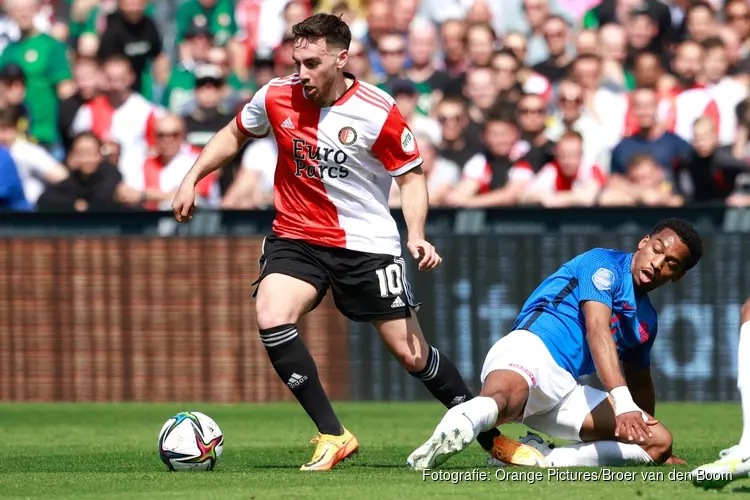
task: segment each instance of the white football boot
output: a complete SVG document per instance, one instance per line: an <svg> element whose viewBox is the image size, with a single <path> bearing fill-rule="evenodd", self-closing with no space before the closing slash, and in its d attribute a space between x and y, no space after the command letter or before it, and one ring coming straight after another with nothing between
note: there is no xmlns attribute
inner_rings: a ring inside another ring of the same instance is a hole
<svg viewBox="0 0 750 500"><path fill-rule="evenodd" d="M466 448L475 438L472 422L462 414L446 425L441 424L424 444L411 453L407 460L407 465L414 470L422 470L435 468L443 464L452 456Z"/></svg>
<svg viewBox="0 0 750 500"><path fill-rule="evenodd" d="M745 451L736 446L721 451L723 454L720 459L712 463L706 464L699 467L691 472L691 477L694 485L705 489L722 488L732 481L750 476L750 451Z"/></svg>

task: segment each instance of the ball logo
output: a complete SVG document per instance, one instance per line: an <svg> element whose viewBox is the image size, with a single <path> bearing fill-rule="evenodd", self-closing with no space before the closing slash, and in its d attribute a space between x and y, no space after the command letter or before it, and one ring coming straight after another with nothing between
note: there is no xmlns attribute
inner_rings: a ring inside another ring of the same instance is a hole
<svg viewBox="0 0 750 500"><path fill-rule="evenodd" d="M401 135L401 145L404 152L410 153L415 151L416 142L410 130L405 127Z"/></svg>
<svg viewBox="0 0 750 500"><path fill-rule="evenodd" d="M338 139L340 143L347 146L352 145L356 141L358 136L356 131L352 127L346 126L341 129L338 134Z"/></svg>

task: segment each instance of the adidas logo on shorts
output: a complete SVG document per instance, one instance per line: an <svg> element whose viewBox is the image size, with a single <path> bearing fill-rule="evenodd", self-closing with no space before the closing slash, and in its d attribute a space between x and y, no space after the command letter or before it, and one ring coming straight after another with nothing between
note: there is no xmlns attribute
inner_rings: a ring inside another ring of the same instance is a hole
<svg viewBox="0 0 750 500"><path fill-rule="evenodd" d="M287 383L287 385L290 389L294 389L309 378L306 375L302 376L296 373L293 373Z"/></svg>
<svg viewBox="0 0 750 500"><path fill-rule="evenodd" d="M397 297L394 301L391 306L391 308L403 307L406 305L405 304L401 298L402 297Z"/></svg>

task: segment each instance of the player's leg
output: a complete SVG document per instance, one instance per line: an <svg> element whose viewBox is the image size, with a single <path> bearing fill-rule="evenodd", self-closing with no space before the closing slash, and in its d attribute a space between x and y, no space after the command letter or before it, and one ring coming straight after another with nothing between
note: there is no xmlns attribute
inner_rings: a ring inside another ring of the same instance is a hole
<svg viewBox="0 0 750 500"><path fill-rule="evenodd" d="M415 378L424 384L430 393L448 409L470 400L474 397L453 362L435 347L428 344L422 331L414 309L410 309L409 317L385 320L377 320L373 322L387 348L407 371ZM494 439L501 434L494 426L478 435L476 440L487 450L492 448ZM413 305L414 301L410 297L406 302Z"/></svg>
<svg viewBox="0 0 750 500"><path fill-rule="evenodd" d="M741 308L741 325L738 349L738 373L737 384L742 402L743 430L739 444L721 452L720 459L715 462L703 465L692 472L693 482L697 485L705 488L722 487L732 480L750 476L750 369L747 368L750 364L750 300L749 298Z"/></svg>
<svg viewBox="0 0 750 500"><path fill-rule="evenodd" d="M411 454L407 462L413 468L418 470L435 467L446 461L449 457L462 450L481 433L489 431L501 424L521 418L529 405L542 409L552 404L548 402L556 397L553 393L545 394L537 383L541 372L539 362L545 360L537 354L539 348L547 350L538 338L529 332L516 331L499 340L490 350L485 360L482 372L483 387L479 396L450 409L438 425L429 440ZM508 439L498 433L491 450L501 449L506 453L502 456L508 462L517 465L544 465L544 457L534 448Z"/></svg>
<svg viewBox="0 0 750 500"><path fill-rule="evenodd" d="M315 362L297 331L296 324L300 318L319 304L327 290L327 277L310 255L303 243L270 237L265 240L261 264L262 268L256 292L256 316L262 341L275 370L314 422L319 432L317 448L312 460L303 466L302 470L327 470L357 449L358 445L355 438L341 425L322 386Z"/></svg>
<svg viewBox="0 0 750 500"><path fill-rule="evenodd" d="M550 448L536 435L527 436L520 441L533 446L543 453L550 467L581 466L615 466L654 463L664 463L672 454L672 435L662 423L651 426L652 436L647 438L645 442L636 444L620 441L615 437L616 421L613 403L605 392L588 386L578 385L553 411L526 417L524 424L538 431L556 438L573 441L580 441L578 443Z"/></svg>

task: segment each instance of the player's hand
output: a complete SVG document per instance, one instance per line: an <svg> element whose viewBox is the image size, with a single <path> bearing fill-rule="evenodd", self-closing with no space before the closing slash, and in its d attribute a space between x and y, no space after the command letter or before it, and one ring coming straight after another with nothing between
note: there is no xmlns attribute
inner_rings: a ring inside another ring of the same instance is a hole
<svg viewBox="0 0 750 500"><path fill-rule="evenodd" d="M428 271L433 269L439 265L442 261L442 259L437 253L433 245L422 239L414 239L407 242L407 247L414 258L419 260L419 264L418 269L421 271Z"/></svg>
<svg viewBox="0 0 750 500"><path fill-rule="evenodd" d="M185 222L191 219L195 208L195 188L188 184L183 183L176 193L172 203L173 212L175 217L178 222Z"/></svg>
<svg viewBox="0 0 750 500"><path fill-rule="evenodd" d="M616 425L615 436L621 440L629 442L645 442L647 438L653 437L650 427L658 422L646 413L639 410L620 414L616 416Z"/></svg>
<svg viewBox="0 0 750 500"><path fill-rule="evenodd" d="M687 463L686 461L680 458L673 455L664 462L667 464L682 465L686 465Z"/></svg>

